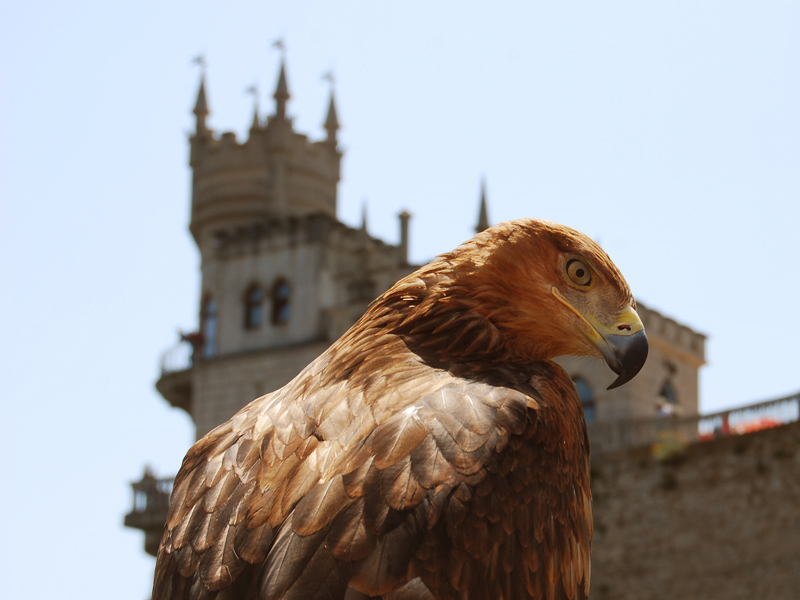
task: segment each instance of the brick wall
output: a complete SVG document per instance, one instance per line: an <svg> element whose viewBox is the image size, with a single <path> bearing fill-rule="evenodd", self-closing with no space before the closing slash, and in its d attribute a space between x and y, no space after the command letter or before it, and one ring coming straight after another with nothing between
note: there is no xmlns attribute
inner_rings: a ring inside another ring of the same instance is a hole
<svg viewBox="0 0 800 600"><path fill-rule="evenodd" d="M595 532L593 546L592 600L618 599L793 600L800 598L800 422L770 430L691 445L682 459L666 463L656 461L648 451L630 452L606 458L593 472Z"/></svg>

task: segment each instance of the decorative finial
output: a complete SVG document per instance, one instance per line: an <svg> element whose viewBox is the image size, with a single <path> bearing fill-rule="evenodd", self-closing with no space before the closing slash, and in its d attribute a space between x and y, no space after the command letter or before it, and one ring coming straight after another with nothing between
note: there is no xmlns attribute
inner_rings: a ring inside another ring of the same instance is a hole
<svg viewBox="0 0 800 600"><path fill-rule="evenodd" d="M202 75L205 75L206 69L206 61L205 56L201 53L194 57L190 63L200 66Z"/></svg>
<svg viewBox="0 0 800 600"><path fill-rule="evenodd" d="M476 233L479 233L490 227L488 216L486 192L486 183L485 178L482 178L481 183L481 194L479 214L478 222L475 228Z"/></svg>
<svg viewBox="0 0 800 600"><path fill-rule="evenodd" d="M272 45L275 46L279 43L282 51L280 72L276 90L273 96L276 101L276 116L281 119L286 119L286 104L290 96L286 79L285 68L285 57L283 51L283 44L282 40L278 40Z"/></svg>
<svg viewBox="0 0 800 600"><path fill-rule="evenodd" d="M198 56L193 62L200 64L203 69L202 73L195 106L192 112L196 115L196 134L202 135L208 132L206 121L209 111L206 98L205 85L205 65L202 56Z"/></svg>
<svg viewBox="0 0 800 600"><path fill-rule="evenodd" d="M245 90L245 94L251 94L254 99L254 112L253 121L251 129L256 129L260 128L259 109L259 91L257 85L253 84Z"/></svg>
<svg viewBox="0 0 800 600"><path fill-rule="evenodd" d="M335 83L335 78L332 70L322 74L322 79L328 81L330 84L330 98L328 111L324 127L327 133L326 141L331 142L335 145L337 141L337 131L339 128L338 116L336 111L334 95Z"/></svg>
<svg viewBox="0 0 800 600"><path fill-rule="evenodd" d="M275 39L272 44L272 48L278 49L280 51L282 59L285 59L286 49L285 43L283 37Z"/></svg>

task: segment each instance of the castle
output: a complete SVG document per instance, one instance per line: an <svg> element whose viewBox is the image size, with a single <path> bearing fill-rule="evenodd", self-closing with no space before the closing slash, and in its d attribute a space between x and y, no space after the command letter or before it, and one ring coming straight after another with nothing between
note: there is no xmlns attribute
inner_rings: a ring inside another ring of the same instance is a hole
<svg viewBox="0 0 800 600"><path fill-rule="evenodd" d="M337 138L339 123L332 91L322 139L315 142L295 131L287 110L290 93L283 61L274 94L275 110L264 122L256 109L247 141L239 142L232 131L217 136L209 126L205 76L201 80L195 107L196 127L190 139L190 164L193 172L190 229L201 256L202 283L198 331L183 335L179 344L164 355L157 389L169 403L190 413L198 439L252 400L284 385L361 317L371 301L400 278L417 269L408 260L410 214L399 213L399 242L396 246L370 236L365 225L354 229L337 220L337 193L342 155ZM639 311L650 341L650 357L639 375L626 385L610 391L605 389L614 377L602 361L569 357L559 359L576 383L590 428L609 423L650 420L659 413L687 416L698 414L698 371L705 361L705 336L639 303ZM155 552L167 502L151 500L152 512L133 510L125 524L145 530L147 552ZM489 227L484 190L476 231ZM163 480L159 493L168 495L170 480ZM154 485L149 474L140 486Z"/></svg>

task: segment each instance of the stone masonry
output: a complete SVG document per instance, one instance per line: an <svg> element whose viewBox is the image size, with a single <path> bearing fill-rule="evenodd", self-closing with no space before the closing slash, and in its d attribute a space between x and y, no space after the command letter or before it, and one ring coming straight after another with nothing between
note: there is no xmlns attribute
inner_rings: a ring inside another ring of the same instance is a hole
<svg viewBox="0 0 800 600"><path fill-rule="evenodd" d="M665 462L656 461L647 450L622 452L606 459L594 469L592 480L595 529L593 544L592 600L618 600L797 600L800 596L800 421L783 426L745 435L728 437L689 446L686 454Z"/></svg>

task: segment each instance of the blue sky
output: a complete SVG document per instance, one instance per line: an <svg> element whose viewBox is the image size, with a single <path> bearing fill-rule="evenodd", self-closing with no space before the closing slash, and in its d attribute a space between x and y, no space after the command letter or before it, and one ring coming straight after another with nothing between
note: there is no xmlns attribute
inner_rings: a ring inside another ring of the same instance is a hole
<svg viewBox="0 0 800 600"><path fill-rule="evenodd" d="M323 72L334 70L344 158L338 208L341 220L358 225L363 201L368 203L370 231L388 241L398 240L397 212L412 211L411 252L418 262L450 249L473 233L481 177L487 177L491 221L531 216L563 222L601 240L641 301L709 335L700 402L706 412L790 393L800 388L795 312L800 294L797 242L800 222L800 4L788 1L484 3L206 2L3 2L0 6L0 248L5 342L0 350L2 450L8 458L0 502L5 543L0 548L0 569L7 597L148 598L153 560L143 554L141 534L120 526L131 501L128 481L138 478L146 461L165 476L174 473L194 435L188 417L163 402L154 390L159 354L176 341L176 329L196 326L199 257L187 230L190 180L187 140L199 75L190 59L204 52L212 128L246 134L254 106L246 87L260 86L262 114L269 111L279 63L271 42L284 37L295 128L320 139L329 96Z"/></svg>

